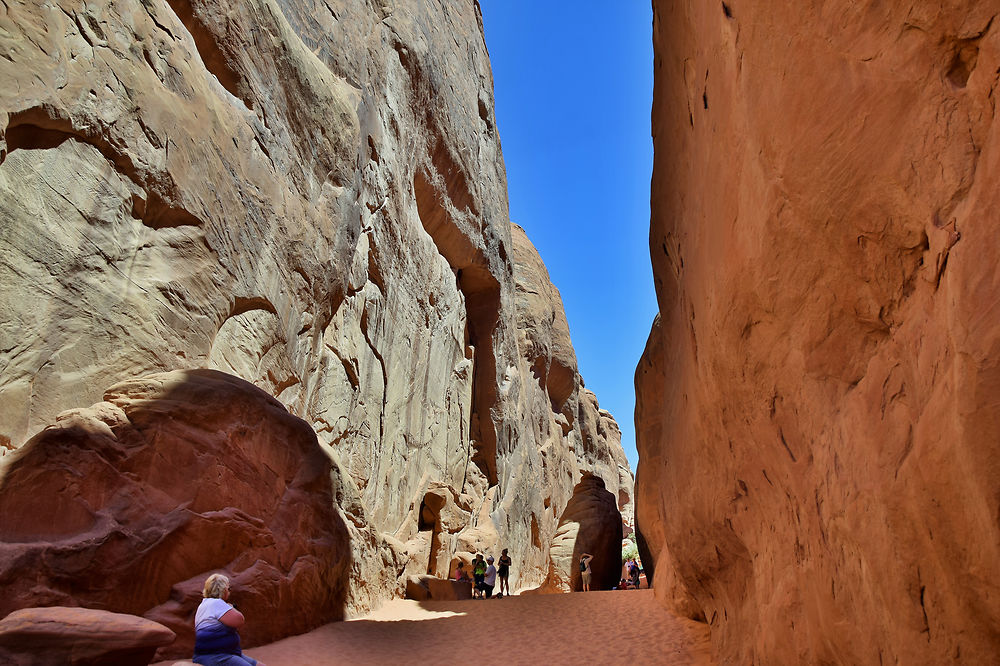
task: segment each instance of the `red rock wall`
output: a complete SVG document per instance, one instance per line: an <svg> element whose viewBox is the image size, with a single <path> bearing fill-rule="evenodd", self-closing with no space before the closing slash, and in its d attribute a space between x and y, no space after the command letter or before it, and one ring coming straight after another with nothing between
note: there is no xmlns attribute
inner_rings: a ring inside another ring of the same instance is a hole
<svg viewBox="0 0 1000 666"><path fill-rule="evenodd" d="M51 605L95 607L143 616L170 627L179 637L161 656L189 657L193 649L193 619L207 574L222 570L232 578L232 601L246 614L247 624L241 631L244 645L253 646L344 618L352 549L347 529L333 501L341 491L339 473L306 422L288 413L278 401L243 380L213 370L168 372L122 383L106 391L105 401L88 408L68 411L13 455L0 489L0 617L20 608Z"/></svg>
<svg viewBox="0 0 1000 666"><path fill-rule="evenodd" d="M992 663L1000 652L1000 360L1000 284L996 235L1000 176L1000 137L994 111L1000 59L1000 2L885 3L838 0L823 3L675 2L654 0L655 88L652 116L655 153L650 244L660 315L637 371L639 462L636 491L638 522L655 562L658 593L665 603L702 610L710 623L716 655L728 663Z"/></svg>

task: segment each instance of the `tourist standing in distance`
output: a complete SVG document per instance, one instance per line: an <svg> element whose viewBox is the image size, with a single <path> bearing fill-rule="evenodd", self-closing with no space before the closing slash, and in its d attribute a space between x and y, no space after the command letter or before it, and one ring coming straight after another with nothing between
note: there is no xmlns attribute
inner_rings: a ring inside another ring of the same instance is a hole
<svg viewBox="0 0 1000 666"><path fill-rule="evenodd" d="M203 590L203 599L197 610L195 618L195 647L192 662L205 666L264 666L263 663L242 654L240 638L237 630L245 624L245 617L228 601L230 594L230 580L223 574L213 574L206 580Z"/></svg>
<svg viewBox="0 0 1000 666"><path fill-rule="evenodd" d="M638 565L634 559L629 561L629 573L631 580L632 584L634 585L635 589L639 589L640 585L640 570Z"/></svg>
<svg viewBox="0 0 1000 666"><path fill-rule="evenodd" d="M593 558L591 554L583 553L579 559L582 585L582 591L591 591L590 588L592 573L590 563Z"/></svg>
<svg viewBox="0 0 1000 666"><path fill-rule="evenodd" d="M473 566L473 573L474 583L473 598L483 598L483 582L487 567L482 554L477 554Z"/></svg>
<svg viewBox="0 0 1000 666"><path fill-rule="evenodd" d="M496 582L497 570L493 563L494 563L494 558L490 555L486 561L488 565L484 576L483 585L486 598L491 598Z"/></svg>
<svg viewBox="0 0 1000 666"><path fill-rule="evenodd" d="M499 591L498 598L505 595L509 596L509 571L512 561L508 554L508 549L504 548L498 562Z"/></svg>

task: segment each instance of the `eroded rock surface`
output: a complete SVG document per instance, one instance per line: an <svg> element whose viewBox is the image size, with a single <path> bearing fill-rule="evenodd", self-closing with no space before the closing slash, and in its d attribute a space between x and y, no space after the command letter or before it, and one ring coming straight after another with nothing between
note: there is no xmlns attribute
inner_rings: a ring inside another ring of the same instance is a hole
<svg viewBox="0 0 1000 666"><path fill-rule="evenodd" d="M155 622L140 617L92 609L54 606L43 608L29 608L16 611L0 620L0 663L21 665L62 664L73 666L96 666L107 664L126 666L144 666L150 663L158 647L170 645L175 639L175 633Z"/></svg>
<svg viewBox="0 0 1000 666"><path fill-rule="evenodd" d="M637 372L638 524L656 564L656 594L706 616L719 660L730 663L987 663L1000 654L1000 522L1000 423L995 406L1000 394L996 213L1000 199L1000 137L994 107L1000 56L1000 2L957 1L918 6L840 1L777 7L761 2L683 3L657 0L654 4L655 80L651 250L660 314Z"/></svg>
<svg viewBox="0 0 1000 666"><path fill-rule="evenodd" d="M98 430L80 435L90 445L110 446L103 424L123 417L103 401L105 387L167 371L212 367L254 383L311 426L335 477L333 505L346 525L351 552L330 565L349 567L344 613L360 613L401 592L409 575L440 575L462 553L510 548L513 587L538 585L547 573L549 542L583 472L598 474L628 516L633 484L614 421L582 387L559 298L531 244L509 224L503 163L493 112L492 80L478 7L474 1L368 3L357 0L103 0L92 2L13 0L0 18L0 48L8 57L0 75L0 462L42 428L80 418ZM145 596L121 600L86 571L43 587L51 601L115 599L122 609L158 618L174 586L186 600L208 561L159 573ZM193 457L164 470L154 464L114 483L150 485L150 503L188 482L194 455L182 446L172 455ZM239 587L253 579L252 564L212 550L211 566L231 566ZM272 538L250 513L225 517L263 543ZM62 533L34 536L36 558ZM13 498L22 514L35 506L26 498ZM202 532L182 547L196 551ZM58 414L95 404L74 417ZM59 520L86 520L78 511Z"/></svg>
<svg viewBox="0 0 1000 666"><path fill-rule="evenodd" d="M214 571L225 571L232 577L233 601L248 618L241 635L248 644L267 642L344 617L351 552L347 530L336 508L333 464L306 422L289 414L279 402L245 381L216 371L196 370L161 374L116 385L94 407L69 411L13 455L0 488L0 584L6 592L0 600L0 616L22 607L54 605L100 607L153 619L174 631L179 639L167 649L171 656L189 656L194 646L193 615L200 601L204 580Z"/></svg>
<svg viewBox="0 0 1000 666"><path fill-rule="evenodd" d="M586 473L574 489L574 494L562 515L550 547L548 575L542 585L531 592L554 593L579 591L583 589L579 564L581 555L588 554L593 556L590 565L592 574L591 590L610 590L619 583L622 566L622 518L618 509L615 496L605 488L604 482L598 477Z"/></svg>
<svg viewBox="0 0 1000 666"><path fill-rule="evenodd" d="M532 552L542 557L532 562L531 575L511 580L515 587L537 587L549 579L551 567L549 548L583 477L592 475L599 480L612 500L611 507L619 516L605 525L617 535L616 566L620 565L621 522L632 520L633 477L620 443L621 433L613 417L600 407L596 395L584 387L577 367L561 297L551 282L540 256L520 227L512 224L516 287L516 305L521 377L525 378L519 410L526 445L511 453L521 468L536 470L537 476L522 474L504 512L524 516L526 506L530 525L509 530L516 534L530 535ZM513 571L519 567L516 557Z"/></svg>

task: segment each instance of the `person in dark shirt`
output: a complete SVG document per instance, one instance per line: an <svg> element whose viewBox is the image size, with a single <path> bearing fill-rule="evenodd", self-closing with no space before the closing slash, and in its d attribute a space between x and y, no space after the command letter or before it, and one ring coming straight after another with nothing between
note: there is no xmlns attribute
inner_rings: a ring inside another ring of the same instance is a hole
<svg viewBox="0 0 1000 666"><path fill-rule="evenodd" d="M487 566L482 554L477 554L473 566L473 575L474 581L473 598L484 598L484 582Z"/></svg>
<svg viewBox="0 0 1000 666"><path fill-rule="evenodd" d="M582 587L582 591L590 591L590 587L592 574L590 563L593 558L592 554L583 553L579 559Z"/></svg>
<svg viewBox="0 0 1000 666"><path fill-rule="evenodd" d="M512 561L508 554L508 549L504 548L498 562L499 566L498 571L499 584L498 599L505 595L509 596L509 571Z"/></svg>

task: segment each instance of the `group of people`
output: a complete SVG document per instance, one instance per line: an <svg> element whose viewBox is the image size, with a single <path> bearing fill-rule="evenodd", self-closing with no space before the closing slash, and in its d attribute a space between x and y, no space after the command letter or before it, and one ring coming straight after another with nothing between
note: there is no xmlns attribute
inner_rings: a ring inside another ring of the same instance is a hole
<svg viewBox="0 0 1000 666"><path fill-rule="evenodd" d="M625 564L625 570L626 576L621 579L619 584L615 589L621 590L626 589L640 589L640 579L641 569L637 561L633 559L628 559Z"/></svg>
<svg viewBox="0 0 1000 666"><path fill-rule="evenodd" d="M499 580L499 590L496 598L502 598L505 594L509 596L509 572L512 561L508 554L508 549L503 549L498 562L499 567L495 566L493 556L484 557L481 553L476 555L472 565L473 599L491 598ZM469 576L464 567L464 563L460 561L456 568L455 581L469 581Z"/></svg>
<svg viewBox="0 0 1000 666"><path fill-rule="evenodd" d="M242 654L238 630L245 622L244 616L229 601L231 589L230 579L221 574L213 574L206 580L203 590L203 599L197 610L195 618L195 646L193 662L207 666L265 666L262 663ZM503 549L496 567L494 557L477 554L472 564L473 599L491 598L499 580L497 599L509 594L509 575L512 562L507 549ZM590 565L593 556L583 552L579 560L582 587L584 591L590 591L592 572ZM627 566L631 584L638 588L640 568L634 560L628 560ZM461 560L456 567L455 581L470 581ZM622 578L621 589L625 589L626 579Z"/></svg>

